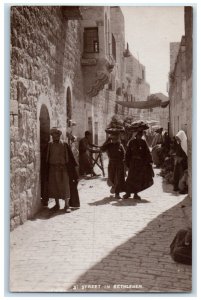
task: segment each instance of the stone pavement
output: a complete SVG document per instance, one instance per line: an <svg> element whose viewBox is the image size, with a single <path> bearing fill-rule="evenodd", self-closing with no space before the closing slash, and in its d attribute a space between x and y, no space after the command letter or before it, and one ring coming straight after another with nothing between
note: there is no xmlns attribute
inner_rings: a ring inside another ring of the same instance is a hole
<svg viewBox="0 0 201 300"><path fill-rule="evenodd" d="M10 291L19 292L140 292L191 292L192 267L176 263L172 260L169 254L169 247L177 231L191 224L191 203L187 196L172 192L172 186L164 183L162 177L158 176L159 170L155 169L155 184L150 188L140 193L142 200L138 201L132 199L124 200L115 200L110 194L104 177L86 180L82 179L79 183L79 187L81 202L81 208L65 215L62 210L55 214L50 214L48 209L44 210L33 219L20 226L10 233Z"/></svg>

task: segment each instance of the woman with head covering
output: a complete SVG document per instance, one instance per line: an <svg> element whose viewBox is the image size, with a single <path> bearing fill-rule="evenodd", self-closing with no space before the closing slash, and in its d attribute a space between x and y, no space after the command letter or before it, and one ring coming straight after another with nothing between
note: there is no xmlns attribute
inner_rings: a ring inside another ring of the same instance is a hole
<svg viewBox="0 0 201 300"><path fill-rule="evenodd" d="M126 180L126 194L124 195L124 199L129 198L131 193L134 193L134 199L141 199L138 193L144 190L153 185L153 181L154 173L152 167L152 158L148 147L146 142L142 138L144 129L145 130L149 128L145 123L141 122L141 125L139 122L131 124L130 130L133 131L133 138L129 141L128 148L127 148L125 161L128 168L128 176Z"/></svg>
<svg viewBox="0 0 201 300"><path fill-rule="evenodd" d="M124 147L121 141L120 136L121 132L123 132L124 128L119 126L119 128L112 127L105 130L108 134L109 132L109 137L105 143L101 146L101 151L106 152L108 156L109 160L108 169L108 185L111 186L111 193L115 193L115 197L116 199L120 199L120 193L125 191L125 172L124 168L125 152Z"/></svg>
<svg viewBox="0 0 201 300"><path fill-rule="evenodd" d="M187 156L187 137L184 131L182 130L180 130L176 135L175 137L177 141L178 141L181 146L181 147Z"/></svg>
<svg viewBox="0 0 201 300"><path fill-rule="evenodd" d="M181 130L176 134L175 139L176 140L175 151L174 170L173 177L174 191L179 191L179 182L183 175L184 175L184 171L187 170L188 167L187 162L187 138L185 132L182 130Z"/></svg>

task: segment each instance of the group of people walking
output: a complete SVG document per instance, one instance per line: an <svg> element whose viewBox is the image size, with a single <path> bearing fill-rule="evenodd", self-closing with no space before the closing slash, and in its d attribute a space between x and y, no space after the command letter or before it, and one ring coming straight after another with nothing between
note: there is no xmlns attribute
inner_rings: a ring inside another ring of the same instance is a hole
<svg viewBox="0 0 201 300"><path fill-rule="evenodd" d="M62 132L56 128L52 128L50 132L52 139L48 144L46 152L46 173L45 171L46 180L43 179L42 197L43 205L47 206L49 198L55 198L55 204L51 210L60 210L60 204L59 199L64 199L64 211L67 213L76 208L80 208L80 201L77 186L80 175L90 174L92 177L98 175L94 172L90 152L91 147L98 147L99 151L107 153L109 159L107 184L110 188L110 193L115 195L115 199L129 199L133 193L133 199L140 200L141 198L138 193L152 186L154 174L152 165L162 168L161 175L166 178L172 174L172 182L174 186L174 191L180 190L181 180L187 173L187 139L184 131L179 131L177 135L171 141L167 133L161 128L157 131L152 142L152 152L148 145L144 133L149 128L147 124L142 121L134 122L126 126L126 127L115 121L110 123L109 127L105 130L108 136L104 144L100 147L91 143L91 132L85 131L85 137L80 140L79 145L79 159L75 159L74 152L70 144L60 140ZM187 179L182 191L186 192ZM125 137L130 137L127 141ZM123 197L119 193L124 193Z"/></svg>
<svg viewBox="0 0 201 300"><path fill-rule="evenodd" d="M128 129L131 134L131 139L125 147L121 141L121 135L124 130L121 126L115 128L115 124L105 131L110 135L106 141L101 148L101 150L107 152L109 158L108 173L108 184L111 188L110 192L115 194L115 198L119 199L121 198L120 193L125 192L123 196L124 200L128 198L133 194L133 198L139 200L141 199L138 193L144 190L153 185L153 180L154 174L152 166L152 159L150 151L146 142L143 138L143 132L149 127L143 122L135 122L130 125ZM128 170L128 174L126 179L126 170Z"/></svg>

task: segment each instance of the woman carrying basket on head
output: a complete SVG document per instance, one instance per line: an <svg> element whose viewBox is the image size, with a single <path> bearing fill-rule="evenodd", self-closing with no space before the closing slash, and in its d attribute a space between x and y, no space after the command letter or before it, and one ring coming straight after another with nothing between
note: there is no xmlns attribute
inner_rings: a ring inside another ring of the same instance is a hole
<svg viewBox="0 0 201 300"><path fill-rule="evenodd" d="M124 196L124 200L130 197L131 193L135 193L134 194L133 198L139 200L142 198L138 194L139 192L144 190L153 185L153 181L154 173L152 167L152 159L151 154L146 142L142 138L144 130L148 129L148 125L142 121L138 121L131 124L129 129L133 134L133 138L129 141L128 148L127 148L125 161L128 168L128 177L127 175L125 190L126 188L126 193Z"/></svg>
<svg viewBox="0 0 201 300"><path fill-rule="evenodd" d="M120 199L120 192L124 192L125 190L125 180L124 173L125 175L124 167L125 155L125 151L123 146L121 142L120 135L124 130L123 126L116 124L112 123L110 127L106 129L106 133L108 133L109 137L100 149L104 152L107 152L109 158L108 171L108 185L112 187L110 191L112 194L115 193L115 197L116 199Z"/></svg>

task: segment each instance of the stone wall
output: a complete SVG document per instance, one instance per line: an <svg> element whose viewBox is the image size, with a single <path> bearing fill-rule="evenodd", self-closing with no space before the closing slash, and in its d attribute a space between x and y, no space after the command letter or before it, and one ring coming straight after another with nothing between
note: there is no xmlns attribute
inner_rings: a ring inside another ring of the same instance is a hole
<svg viewBox="0 0 201 300"><path fill-rule="evenodd" d="M170 45L170 72L173 72L175 67L175 65L177 58L180 46L180 42L171 42Z"/></svg>
<svg viewBox="0 0 201 300"><path fill-rule="evenodd" d="M196 113L196 112L192 110L193 100L192 79L193 56L193 8L189 6L185 8L185 26L186 48L186 67L187 89L186 95L187 111L187 121L188 119L187 126L188 148L188 159L189 179L189 194L192 198L192 144L192 113Z"/></svg>
<svg viewBox="0 0 201 300"><path fill-rule="evenodd" d="M170 88L169 92L170 102L170 132L171 136L172 136L176 135L179 130L184 130L187 134L187 116L186 114L187 110L186 91L187 93L186 86L186 72L185 74L186 69L185 52L186 51L185 44L185 37L182 37L178 54L175 63L174 71L171 73L170 80Z"/></svg>
<svg viewBox="0 0 201 300"><path fill-rule="evenodd" d="M86 130L92 130L94 141L101 145L106 139L105 129L112 117L116 112L116 99L121 100L123 96L116 94L117 87L122 87L122 82L126 77L123 53L125 40L124 33L124 24L121 24L121 37L116 39L117 47L117 56L116 64L111 57L111 32L117 37L119 22L118 16L121 16L121 22L124 22L120 8L112 8L112 21L110 13L110 7L81 7L80 11L84 15L82 20L73 19L67 20L68 8L60 6L12 6L11 11L11 68L10 97L10 147L11 193L10 207L11 221L11 230L31 217L39 210L41 203L41 170L42 144L49 142L49 131L52 126L58 126L62 131L62 139L66 141L66 131L70 131L80 139ZM84 27L98 26L99 38L99 53L83 53L83 37ZM87 92L88 87L96 85L96 75L99 80L103 74L107 79L103 83L95 96ZM67 117L76 122L76 126L67 129ZM120 114L125 116L130 111L120 107ZM93 71L93 61L95 57L96 65ZM85 64L89 58L89 65ZM107 31L105 27L107 19Z"/></svg>
<svg viewBox="0 0 201 300"><path fill-rule="evenodd" d="M120 7L114 6L115 7L111 7L111 30L115 38L116 44L116 62L118 66L117 74L116 79L118 82L118 86L116 86L116 88L120 87L121 89L122 85L122 82L125 82L125 59L123 55L123 53L125 50L125 30L124 17L123 15Z"/></svg>
<svg viewBox="0 0 201 300"><path fill-rule="evenodd" d="M11 176L11 199L10 203L11 221L11 229L22 223L33 215L38 209L40 205L40 110L42 105L46 106L49 116L50 121L50 126L55 126L61 127L65 138L66 122L66 95L67 87L71 88L73 107L73 116L79 113L84 106L82 88L82 71L80 65L80 26L79 22L75 20L67 21L63 18L62 12L60 7L17 6L11 8L11 86L10 97L11 101L10 154Z"/></svg>
<svg viewBox="0 0 201 300"><path fill-rule="evenodd" d="M146 101L147 97L150 93L150 87L148 83L146 81L146 73L145 66L140 63L132 54L130 57L126 58L126 68L127 82L128 80L127 87L127 91L128 95L132 95L133 99L133 101Z"/></svg>
<svg viewBox="0 0 201 300"><path fill-rule="evenodd" d="M170 110L171 112L170 117L171 135L175 135L180 128L185 131L187 135L188 147L188 175L189 196L192 197L192 105L193 101L192 80L193 50L193 37L193 11L192 7L186 6L185 9L185 15L184 19L185 23L185 48L181 41L180 47L175 62L175 66L173 63L171 64L170 89L169 93L170 99ZM174 52L169 54L173 56L169 59L173 62L174 61L173 57ZM177 45L175 49L173 49L176 54ZM178 118L179 122L175 120ZM182 40L184 41L184 37Z"/></svg>

